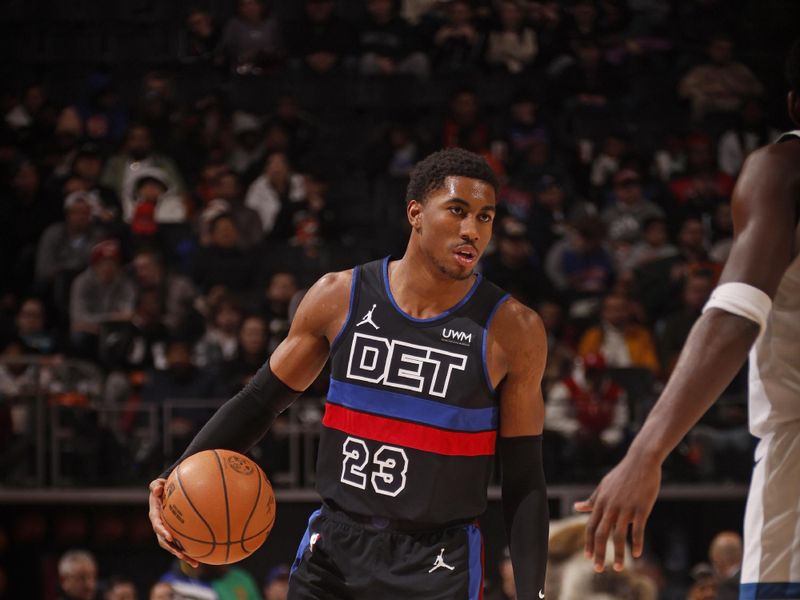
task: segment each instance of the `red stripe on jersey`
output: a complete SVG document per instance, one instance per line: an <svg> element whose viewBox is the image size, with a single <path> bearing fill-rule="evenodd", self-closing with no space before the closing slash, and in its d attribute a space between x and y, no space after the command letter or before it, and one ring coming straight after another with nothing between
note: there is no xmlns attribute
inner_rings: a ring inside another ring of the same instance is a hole
<svg viewBox="0 0 800 600"><path fill-rule="evenodd" d="M454 456L481 456L495 454L496 431L474 432L456 432L443 430L423 425L373 415L356 411L331 403L327 403L324 417L322 422L324 426L335 429L360 437L438 454Z"/></svg>

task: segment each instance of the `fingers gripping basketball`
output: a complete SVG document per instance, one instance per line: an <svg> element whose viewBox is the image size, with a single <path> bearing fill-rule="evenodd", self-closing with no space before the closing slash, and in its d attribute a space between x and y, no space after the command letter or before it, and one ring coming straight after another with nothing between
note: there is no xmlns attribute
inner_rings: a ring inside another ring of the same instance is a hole
<svg viewBox="0 0 800 600"><path fill-rule="evenodd" d="M248 458L235 452L219 449L200 452L187 458L175 468L165 484L163 507L163 518L165 525L172 533L175 545L188 556L206 564L227 564L239 561L254 552L266 539L274 523L275 515L275 501L272 487L260 467Z"/></svg>

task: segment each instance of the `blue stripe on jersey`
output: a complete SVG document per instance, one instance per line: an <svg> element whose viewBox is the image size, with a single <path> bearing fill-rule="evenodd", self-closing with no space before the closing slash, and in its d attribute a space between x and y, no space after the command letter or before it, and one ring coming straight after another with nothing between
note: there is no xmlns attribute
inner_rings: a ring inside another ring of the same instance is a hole
<svg viewBox="0 0 800 600"><path fill-rule="evenodd" d="M403 310L396 302L391 291L389 281L388 265L390 257L386 256L382 265L382 277L386 295L397 312L408 320L418 323L427 323L436 321L445 317L453 313L466 303L472 296L478 288L482 278L482 274L477 272L475 281L473 285L464 297L456 304L447 310L435 316L427 318L417 318L410 315Z"/></svg>
<svg viewBox="0 0 800 600"><path fill-rule="evenodd" d="M290 569L290 577L294 573L301 563L303 555L310 542L311 530L313 522L320 514L322 510L318 509L312 513L309 519L307 528L301 541L296 554L296 557Z"/></svg>
<svg viewBox="0 0 800 600"><path fill-rule="evenodd" d="M482 591L483 581L482 546L482 537L480 529L477 525L469 524L466 529L468 540L469 572L468 595L468 600L480 600Z"/></svg>
<svg viewBox="0 0 800 600"><path fill-rule="evenodd" d="M497 310L510 296L510 294L506 294L499 300L493 308L488 318L483 331L482 350L482 359L484 376L488 387L492 392L495 392L495 388L492 384L490 375L488 370L487 351L487 344L489 328Z"/></svg>
<svg viewBox="0 0 800 600"><path fill-rule="evenodd" d="M497 428L498 420L498 411L496 407L476 409L456 406L399 393L347 383L331 378L328 396L330 402L352 409L386 417L399 419L451 430L468 432L489 431Z"/></svg>
<svg viewBox="0 0 800 600"><path fill-rule="evenodd" d="M788 600L800 598L800 582L763 582L759 583L745 583L740 585L740 600L759 600L763 599L778 600Z"/></svg>
<svg viewBox="0 0 800 600"><path fill-rule="evenodd" d="M346 330L352 316L354 305L354 300L356 291L356 287L359 279L360 269L360 265L353 268L352 274L348 313L344 322L340 330L334 339L330 347L332 355L334 352L343 334Z"/></svg>

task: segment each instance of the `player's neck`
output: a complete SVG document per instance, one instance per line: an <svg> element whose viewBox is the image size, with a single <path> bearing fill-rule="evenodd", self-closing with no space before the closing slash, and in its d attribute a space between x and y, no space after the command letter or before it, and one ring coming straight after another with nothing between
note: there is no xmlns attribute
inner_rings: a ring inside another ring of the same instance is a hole
<svg viewBox="0 0 800 600"><path fill-rule="evenodd" d="M390 290L395 301L403 311L415 318L429 318L443 313L461 301L475 283L474 275L460 281L444 274L426 257L410 246L401 260L390 262L388 269Z"/></svg>

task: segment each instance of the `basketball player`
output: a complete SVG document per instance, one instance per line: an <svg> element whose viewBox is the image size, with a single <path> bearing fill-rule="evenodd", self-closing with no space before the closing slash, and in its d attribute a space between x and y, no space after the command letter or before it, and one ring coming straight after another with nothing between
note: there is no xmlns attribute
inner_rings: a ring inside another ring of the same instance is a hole
<svg viewBox="0 0 800 600"><path fill-rule="evenodd" d="M745 517L745 556L742 570L740 598L800 599L800 373L800 229L797 224L800 206L800 130L783 135L776 143L754 152L745 163L733 194L734 243L720 281L690 335L667 386L621 463L605 476L589 500L575 505L580 512L592 512L586 535L586 556L593 556L596 570L603 570L607 539L612 536L615 554L614 568L621 569L628 526L632 524L633 556L642 554L644 527L658 494L662 462L728 385L750 352L749 415L751 433L761 439L755 453L755 463ZM800 124L800 41L793 46L786 68L789 81L788 110L793 122Z"/></svg>
<svg viewBox="0 0 800 600"><path fill-rule="evenodd" d="M543 598L548 531L547 502L541 456L543 405L540 385L546 357L546 339L540 317L474 272L492 234L497 181L483 158L456 148L428 156L413 169L407 192L407 214L412 230L405 255L399 261L387 258L323 277L310 289L300 305L288 335L250 383L214 415L190 445L183 457L205 449L224 448L244 452L257 442L280 412L316 379L330 354L332 371L318 454L317 485L324 506L312 515L291 571L289 599L475 599L482 597L483 559L482 536L475 519L484 512L495 449L499 453L503 476L503 506L519 600ZM160 516L164 477L151 482L150 517L161 547L184 559L174 546Z"/></svg>

